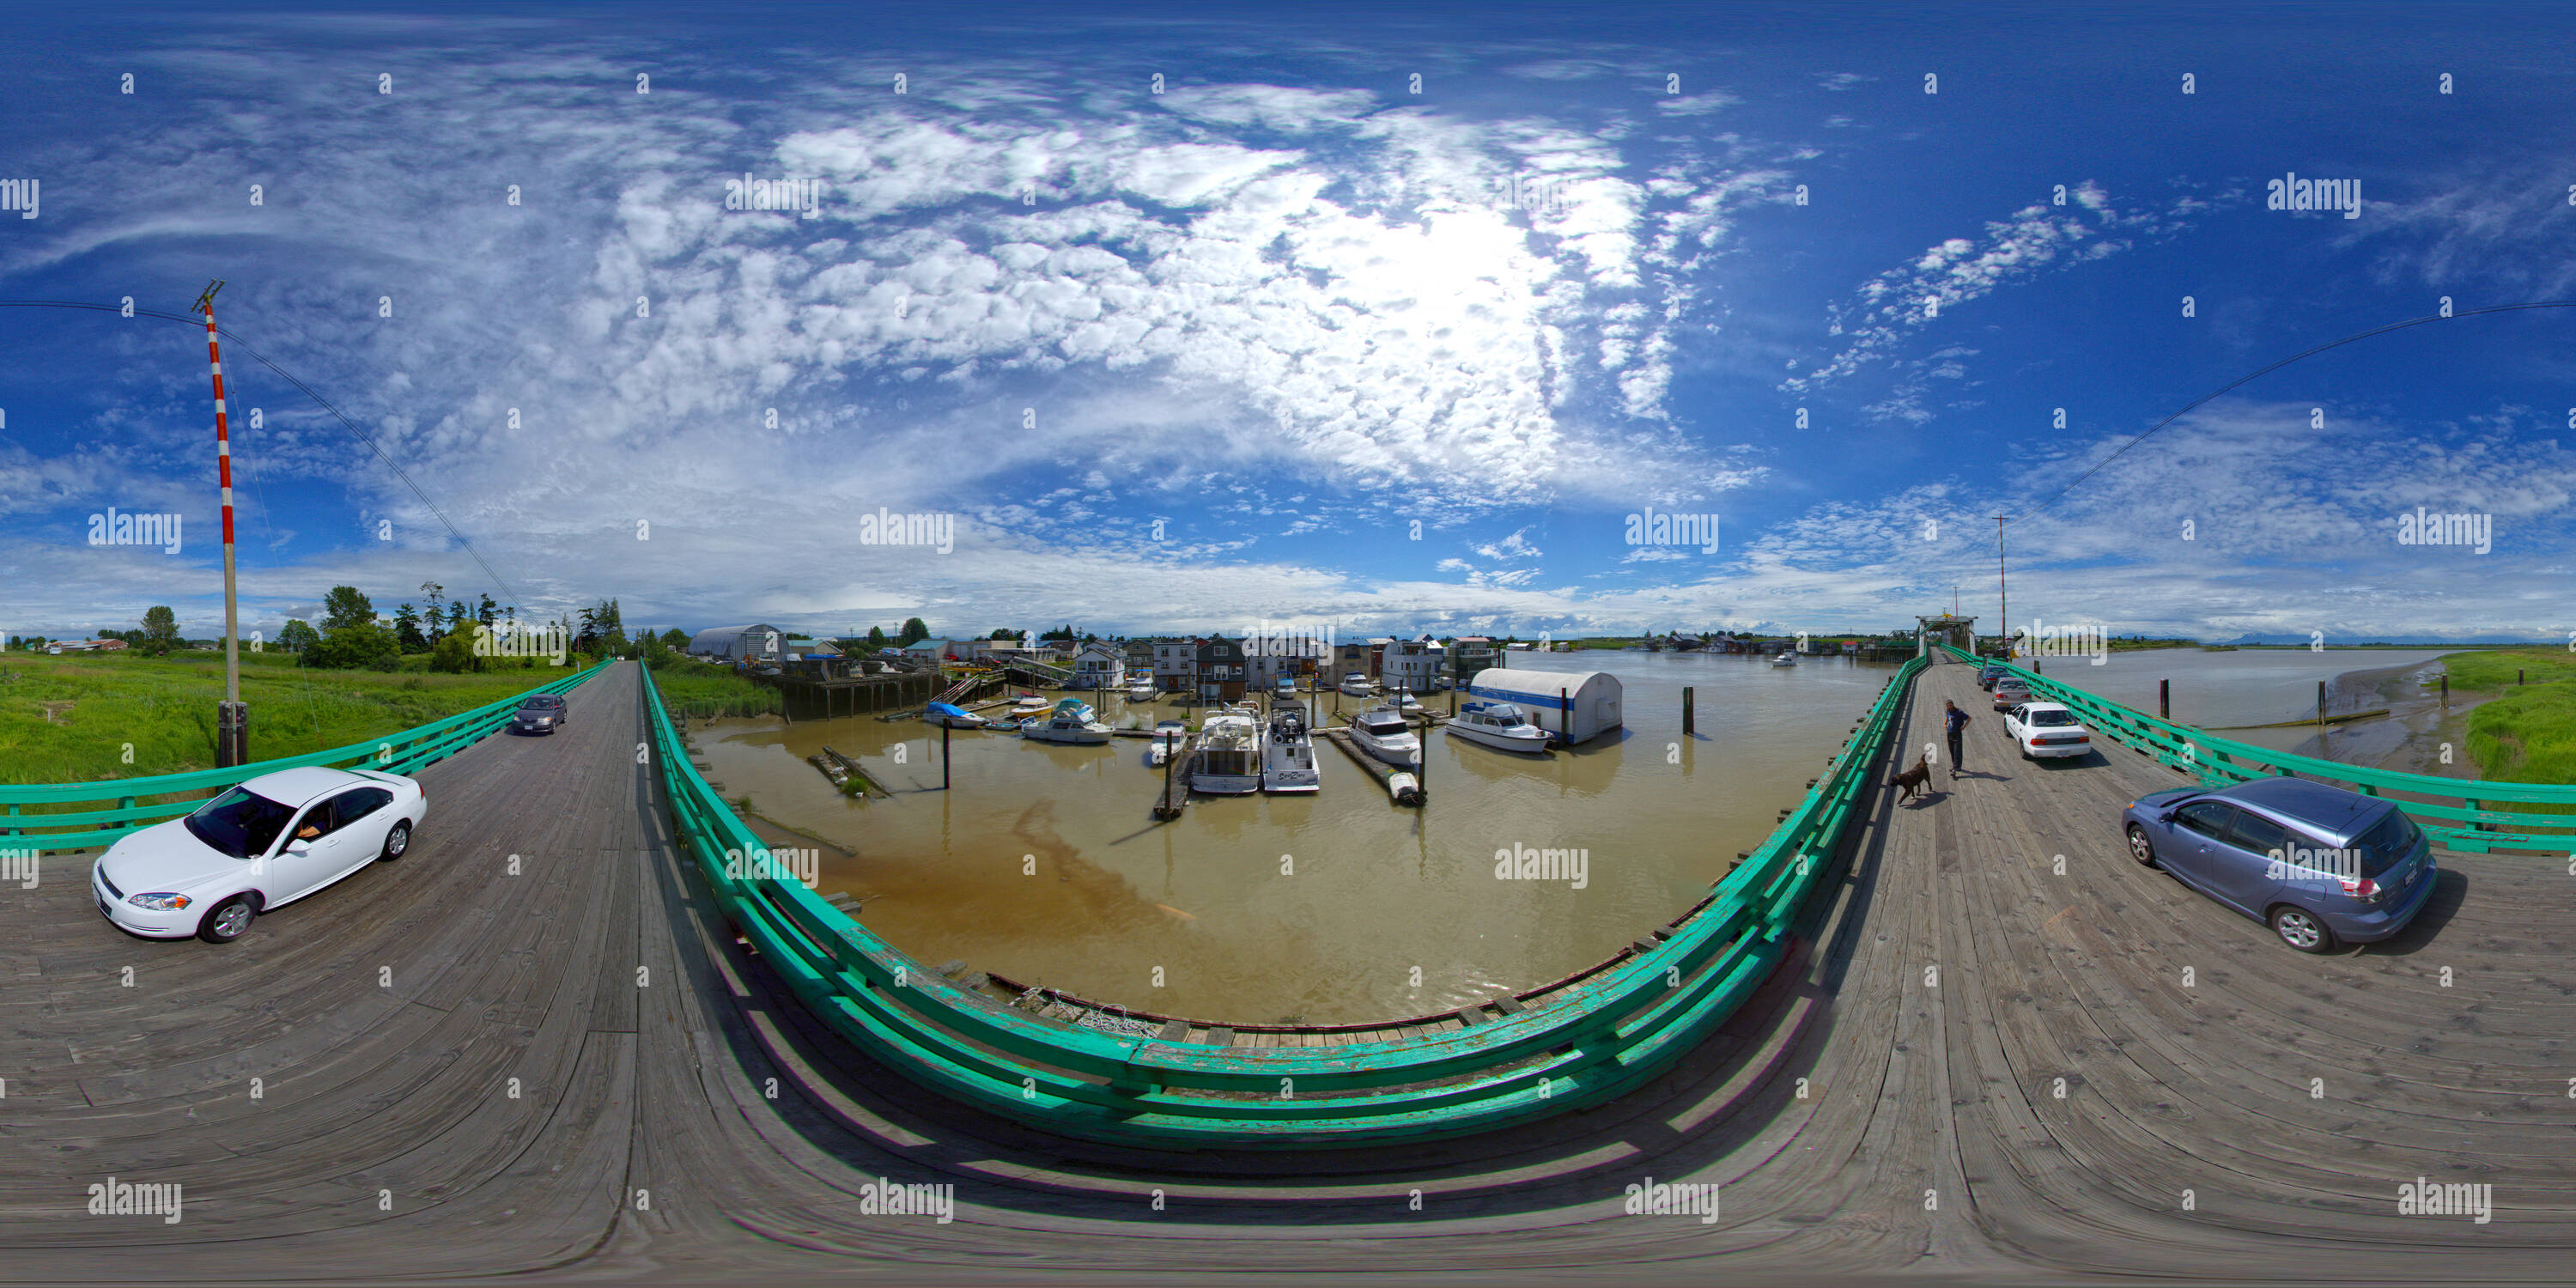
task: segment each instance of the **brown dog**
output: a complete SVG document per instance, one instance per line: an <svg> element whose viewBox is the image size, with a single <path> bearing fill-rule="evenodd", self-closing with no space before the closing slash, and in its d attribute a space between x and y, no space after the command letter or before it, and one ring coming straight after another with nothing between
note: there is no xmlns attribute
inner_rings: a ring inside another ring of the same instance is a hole
<svg viewBox="0 0 2576 1288"><path fill-rule="evenodd" d="M1887 785L1902 788L1900 802L1911 799L1923 790L1930 774L1928 753L1918 759L1916 766L1892 778Z"/></svg>

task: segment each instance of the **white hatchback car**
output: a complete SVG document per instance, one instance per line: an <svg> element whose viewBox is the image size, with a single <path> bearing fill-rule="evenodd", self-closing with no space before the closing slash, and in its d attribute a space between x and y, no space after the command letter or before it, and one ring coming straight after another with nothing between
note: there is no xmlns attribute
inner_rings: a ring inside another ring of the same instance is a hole
<svg viewBox="0 0 2576 1288"><path fill-rule="evenodd" d="M2090 733L2067 707L2057 703L2033 702L2016 706L2007 711L2004 718L2004 731L2016 744L2024 758L2053 757L2082 757L2090 752Z"/></svg>
<svg viewBox="0 0 2576 1288"><path fill-rule="evenodd" d="M122 929L151 938L183 938L192 935L221 944L240 937L255 916L321 889L376 861L401 858L426 810L425 794L416 780L388 773L303 766L252 778L222 793L184 817L139 830L114 843L93 867L93 890L100 912Z"/></svg>

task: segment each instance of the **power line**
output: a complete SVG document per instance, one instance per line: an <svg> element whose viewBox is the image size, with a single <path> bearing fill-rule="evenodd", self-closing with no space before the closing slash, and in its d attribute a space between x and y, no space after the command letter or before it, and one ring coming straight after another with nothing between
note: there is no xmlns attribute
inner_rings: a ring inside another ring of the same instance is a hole
<svg viewBox="0 0 2576 1288"><path fill-rule="evenodd" d="M352 436L369 447L452 536L508 600L514 601L518 598L417 482L366 432L310 386L253 347L231 330L217 327L218 333L310 399L333 417ZM76 301L28 300L0 300L0 307L44 307L78 309L128 315L126 306ZM130 315L179 322L198 327L207 325L202 315L187 315L134 307Z"/></svg>
<svg viewBox="0 0 2576 1288"><path fill-rule="evenodd" d="M2420 317L2379 326L2316 346L2270 364L2233 381L2177 410L2078 476L2059 492L2011 521L2021 521L2042 512L2130 450L2185 415L2251 381L2293 363L2340 346L2393 331L2430 323L2504 312L2576 307L2576 299L2499 305Z"/></svg>

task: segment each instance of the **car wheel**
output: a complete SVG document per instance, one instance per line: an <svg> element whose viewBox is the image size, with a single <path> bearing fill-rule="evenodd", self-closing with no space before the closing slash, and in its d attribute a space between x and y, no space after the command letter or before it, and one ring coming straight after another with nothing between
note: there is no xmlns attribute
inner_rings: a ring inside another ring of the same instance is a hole
<svg viewBox="0 0 2576 1288"><path fill-rule="evenodd" d="M238 894L220 902L208 910L198 930L198 937L207 942L217 944L228 943L236 939L248 929L256 914L255 902L249 894Z"/></svg>
<svg viewBox="0 0 2576 1288"><path fill-rule="evenodd" d="M2157 860L2150 839L2142 827L2134 822L2125 827L2131 857L2142 866L2155 866Z"/></svg>
<svg viewBox="0 0 2576 1288"><path fill-rule="evenodd" d="M407 849L410 836L411 825L408 819L396 822L387 834L379 861L388 861L399 859Z"/></svg>
<svg viewBox="0 0 2576 1288"><path fill-rule="evenodd" d="M2330 929L2315 914L2294 905L2281 905L2273 910L2269 918L2270 925L2284 942L2298 951L2314 954L2327 952L2335 947L2336 942Z"/></svg>

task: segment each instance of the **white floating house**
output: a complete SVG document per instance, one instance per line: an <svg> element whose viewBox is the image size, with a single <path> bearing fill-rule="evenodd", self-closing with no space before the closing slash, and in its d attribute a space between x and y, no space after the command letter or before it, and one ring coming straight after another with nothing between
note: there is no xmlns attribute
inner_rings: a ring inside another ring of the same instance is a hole
<svg viewBox="0 0 2576 1288"><path fill-rule="evenodd" d="M1623 686L1618 678L1602 671L1568 672L1493 667L1477 672L1466 690L1471 698L1512 702L1522 708L1532 722L1577 744L1622 727Z"/></svg>

